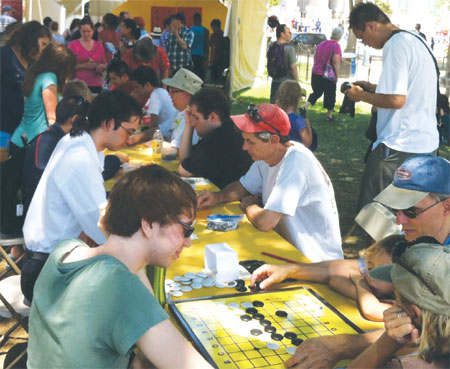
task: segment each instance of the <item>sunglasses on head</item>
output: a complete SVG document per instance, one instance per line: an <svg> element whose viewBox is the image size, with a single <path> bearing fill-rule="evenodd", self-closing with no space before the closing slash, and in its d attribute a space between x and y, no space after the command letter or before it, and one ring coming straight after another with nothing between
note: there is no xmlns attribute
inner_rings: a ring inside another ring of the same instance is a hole
<svg viewBox="0 0 450 369"><path fill-rule="evenodd" d="M436 292L434 290L424 278L407 265L401 260L401 257L406 250L406 249L410 247L410 244L405 240L401 240L395 244L392 254L392 262L399 265L400 266L408 272L418 278L433 294L434 295L436 295Z"/></svg>
<svg viewBox="0 0 450 369"><path fill-rule="evenodd" d="M253 104L249 104L248 108L247 109L247 113L252 121L256 123L262 122L273 129L274 129L277 134L281 136L281 132L275 127L271 124L266 121L261 117L259 113L259 109Z"/></svg>
<svg viewBox="0 0 450 369"><path fill-rule="evenodd" d="M183 227L184 235L185 238L189 238L192 234L194 232L194 228L193 226L182 221L178 219L175 221Z"/></svg>

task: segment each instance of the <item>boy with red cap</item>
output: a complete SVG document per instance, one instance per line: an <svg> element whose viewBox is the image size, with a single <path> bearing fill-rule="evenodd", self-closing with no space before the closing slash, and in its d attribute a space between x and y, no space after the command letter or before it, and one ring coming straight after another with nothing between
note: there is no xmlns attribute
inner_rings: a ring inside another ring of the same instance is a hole
<svg viewBox="0 0 450 369"><path fill-rule="evenodd" d="M243 150L246 150L255 162L239 181L233 182L219 192L202 191L198 196L198 204L200 208L209 207L221 203L240 200L241 206L254 226L263 232L274 229L291 243L313 262L343 258L338 216L332 184L323 167L312 153L300 143L289 141L290 122L286 113L276 105L264 104L255 107L251 103L246 114L231 117L244 138Z"/></svg>

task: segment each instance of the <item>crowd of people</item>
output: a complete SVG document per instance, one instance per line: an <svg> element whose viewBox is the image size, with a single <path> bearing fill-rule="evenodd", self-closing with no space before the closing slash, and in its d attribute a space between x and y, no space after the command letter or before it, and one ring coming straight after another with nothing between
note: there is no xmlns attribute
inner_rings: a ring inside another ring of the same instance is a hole
<svg viewBox="0 0 450 369"><path fill-rule="evenodd" d="M305 340L285 365L294 368L332 368L340 359L354 359L350 368L401 367L448 368L450 349L450 291L445 281L450 272L450 162L435 155L438 143L435 115L437 78L431 56L415 35L400 31L375 4L361 2L350 13L350 29L366 44L386 52L379 85L358 81L345 93L352 101L365 101L378 108L377 137L362 179L359 207L375 200L394 212L404 234L391 236L370 246L362 259L344 260L338 214L332 182L314 152L318 140L305 112L324 93L328 120L332 120L336 82L324 79L326 61L339 73L341 28L334 29L331 39L318 48L312 83L313 91L304 110L297 113L303 95L289 43L291 34L288 26L277 24L277 42L271 52L285 54L283 69L272 65L271 103L250 104L245 114L231 116L231 102L221 89L203 86L208 61L216 78L226 65L223 36L219 19L211 21L212 35L201 23L201 14L194 15L194 27L188 28L182 12L164 20L163 28L147 34L144 19L122 12L120 18L108 13L96 27L88 17L75 21L60 39L57 24L46 18L46 26L34 21L7 25L6 43L1 47L1 141L13 158L22 157L18 187L23 191L25 210L23 234L27 250L22 262L21 289L31 308L27 368L92 367L121 367L202 368L211 367L177 330L155 298L144 271L147 264L167 268L189 246L197 210L236 200L256 230L275 230L312 262L307 264L263 265L252 274L250 284L265 289L288 278L320 282L356 301L364 318L385 322L385 329L357 335L323 336ZM128 158L122 154L103 156L104 149L114 152L123 147L149 141L158 130L179 156L178 174L153 164L124 174L107 197L104 184ZM180 177L205 177L219 188L218 192L202 191L197 194Z"/></svg>

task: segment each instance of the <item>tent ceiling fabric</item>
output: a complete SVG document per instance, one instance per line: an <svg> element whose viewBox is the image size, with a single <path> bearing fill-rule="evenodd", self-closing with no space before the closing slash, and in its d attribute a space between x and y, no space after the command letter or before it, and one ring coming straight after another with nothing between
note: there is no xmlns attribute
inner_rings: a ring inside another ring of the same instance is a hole
<svg viewBox="0 0 450 369"><path fill-rule="evenodd" d="M127 0L90 0L90 14L96 16L102 16L107 13L111 11L126 1ZM81 5L82 1L78 0L55 0L61 5L65 6L66 10L66 14L69 16Z"/></svg>

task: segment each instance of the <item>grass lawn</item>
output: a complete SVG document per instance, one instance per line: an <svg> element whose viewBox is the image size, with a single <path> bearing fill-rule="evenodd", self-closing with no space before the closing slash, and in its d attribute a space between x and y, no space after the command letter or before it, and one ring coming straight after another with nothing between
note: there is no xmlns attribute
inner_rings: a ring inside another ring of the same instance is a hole
<svg viewBox="0 0 450 369"><path fill-rule="evenodd" d="M325 120L326 112L322 105L322 98L314 106L309 108L307 116L318 135L319 144L315 153L326 170L332 181L339 213L341 232L342 236L346 235L354 223L353 219L356 215L355 208L357 198L359 191L359 182L364 166L363 159L370 141L365 136L365 131L370 119L370 105L363 103L356 103L356 114L354 118L344 115L337 114L344 96L338 90L335 110L338 123L330 123ZM245 112L250 102L257 104L268 102L271 86L267 85L259 88L247 89L234 94L235 101L232 107L232 114L241 114ZM346 257L356 257L365 246L365 234L361 229L356 229L343 246ZM450 159L450 147L441 147L439 155ZM301 82L302 87L306 89L308 97L311 90L310 83Z"/></svg>

